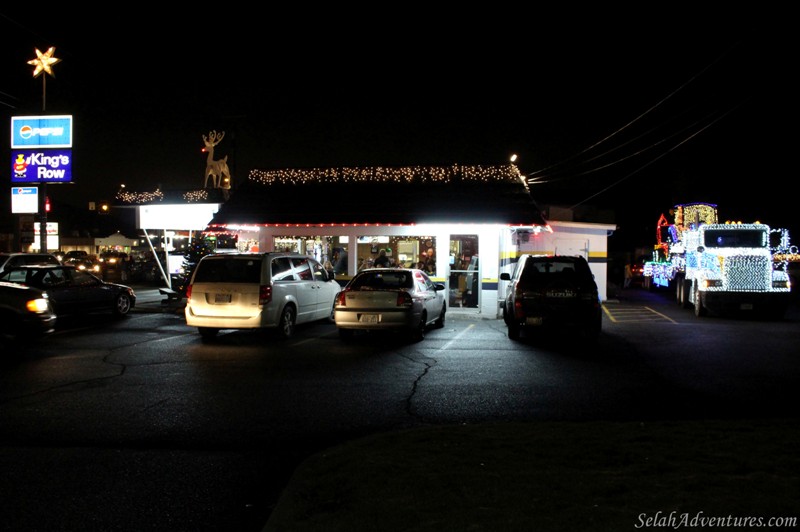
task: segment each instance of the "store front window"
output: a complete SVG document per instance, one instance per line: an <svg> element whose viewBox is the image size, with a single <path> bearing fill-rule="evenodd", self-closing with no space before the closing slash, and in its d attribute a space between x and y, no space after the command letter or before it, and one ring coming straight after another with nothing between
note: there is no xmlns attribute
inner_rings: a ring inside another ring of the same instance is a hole
<svg viewBox="0 0 800 532"><path fill-rule="evenodd" d="M342 263L340 265L346 273L347 237L321 236L303 236L285 235L283 236L275 236L273 240L274 250L280 252L288 252L305 254L323 264L328 261L335 266L337 261Z"/></svg>
<svg viewBox="0 0 800 532"><path fill-rule="evenodd" d="M436 274L436 258L435 253L436 243L435 237L423 235L417 236L405 235L403 236L363 236L358 238L358 254L357 258L358 270L374 267L375 260L383 251L388 258L390 267L420 268L432 275Z"/></svg>

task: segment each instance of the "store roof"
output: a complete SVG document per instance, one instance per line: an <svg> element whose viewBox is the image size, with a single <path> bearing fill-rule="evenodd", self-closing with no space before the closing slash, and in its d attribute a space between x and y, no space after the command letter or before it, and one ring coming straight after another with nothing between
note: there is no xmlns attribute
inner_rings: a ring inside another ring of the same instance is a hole
<svg viewBox="0 0 800 532"><path fill-rule="evenodd" d="M350 224L403 225L426 223L498 223L517 226L547 226L541 210L531 196L524 178L514 164L493 166L456 165L441 167L363 167L268 170L252 170L247 180L230 193L230 197L215 215L210 226L243 225L333 225Z"/></svg>

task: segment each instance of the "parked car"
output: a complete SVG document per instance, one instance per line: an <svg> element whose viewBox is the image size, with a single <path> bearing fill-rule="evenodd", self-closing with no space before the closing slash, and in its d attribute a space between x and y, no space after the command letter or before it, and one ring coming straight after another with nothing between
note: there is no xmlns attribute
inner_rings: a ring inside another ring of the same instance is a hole
<svg viewBox="0 0 800 532"><path fill-rule="evenodd" d="M89 253L84 250L72 250L63 254L61 258L62 263L68 261L72 259L84 259L89 257Z"/></svg>
<svg viewBox="0 0 800 532"><path fill-rule="evenodd" d="M23 265L29 265L50 264L57 265L61 264L59 260L54 254L46 253L29 253L20 252L16 253L0 253L0 273L1 273L11 268Z"/></svg>
<svg viewBox="0 0 800 532"><path fill-rule="evenodd" d="M128 254L120 251L113 250L100 253L98 258L100 265L100 276L103 280L120 281L127 281L129 265Z"/></svg>
<svg viewBox="0 0 800 532"><path fill-rule="evenodd" d="M47 293L55 311L59 317L71 315L105 312L110 312L117 316L126 316L135 304L136 298L133 288L124 285L106 282L88 272L79 270L73 266L65 265L43 265L39 266L22 266L8 270L0 275L0 281L7 281L37 288Z"/></svg>
<svg viewBox="0 0 800 532"><path fill-rule="evenodd" d="M433 282L425 272L419 269L393 268L375 268L363 270L353 277L338 296L335 307L334 320L341 338L350 339L357 330L393 330L405 331L416 341L424 339L427 328L432 325L438 328L444 327L446 314L446 304L444 300L445 284Z"/></svg>
<svg viewBox="0 0 800 532"><path fill-rule="evenodd" d="M66 257L62 260L62 264L73 266L77 268L78 270L87 271L97 276L101 276L101 265L98 259L92 255L86 254L82 256L73 256L68 258Z"/></svg>
<svg viewBox="0 0 800 532"><path fill-rule="evenodd" d="M43 338L54 331L57 318L47 293L35 288L14 283L0 282L0 336L3 346L20 341L37 340Z"/></svg>
<svg viewBox="0 0 800 532"><path fill-rule="evenodd" d="M185 317L187 325L196 327L204 340L212 339L222 329L275 329L284 339L294 335L296 325L323 319L332 319L334 300L342 288L324 269L319 262L303 254L280 252L263 253L216 253L203 256L195 268L186 291Z"/></svg>
<svg viewBox="0 0 800 532"><path fill-rule="evenodd" d="M636 286L644 288L648 288L645 284L644 267L646 261L642 260L633 263L631 267L631 275L630 286Z"/></svg>
<svg viewBox="0 0 800 532"><path fill-rule="evenodd" d="M528 333L557 330L566 331L571 337L576 333L586 340L596 339L601 332L602 309L596 282L587 261L583 257L551 255L545 256L524 254L520 257L512 274L501 272L500 280L511 281L503 306L503 318L507 326L508 338L518 340L522 331Z"/></svg>

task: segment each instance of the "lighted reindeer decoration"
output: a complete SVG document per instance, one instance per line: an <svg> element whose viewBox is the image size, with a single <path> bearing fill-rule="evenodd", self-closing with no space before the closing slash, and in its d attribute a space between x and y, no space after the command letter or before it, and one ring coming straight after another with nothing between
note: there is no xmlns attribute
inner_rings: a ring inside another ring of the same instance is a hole
<svg viewBox="0 0 800 532"><path fill-rule="evenodd" d="M211 131L208 136L203 135L203 139L205 146L204 151L208 153L204 187L208 188L209 177L212 181L212 188L217 188L230 189L231 183L231 178L227 162L227 155L222 159L218 160L214 160L214 147L219 144L224 137L225 131L218 135L216 131Z"/></svg>

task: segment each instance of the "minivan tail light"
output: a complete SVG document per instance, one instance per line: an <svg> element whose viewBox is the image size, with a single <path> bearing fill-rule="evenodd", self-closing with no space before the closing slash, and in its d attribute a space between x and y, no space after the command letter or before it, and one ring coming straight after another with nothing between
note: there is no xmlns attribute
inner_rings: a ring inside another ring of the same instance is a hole
<svg viewBox="0 0 800 532"><path fill-rule="evenodd" d="M272 300L272 285L261 285L259 289L259 305L265 305L269 304Z"/></svg>
<svg viewBox="0 0 800 532"><path fill-rule="evenodd" d="M189 284L186 289L186 297L188 303L191 299L192 290L192 286L193 285Z"/></svg>

